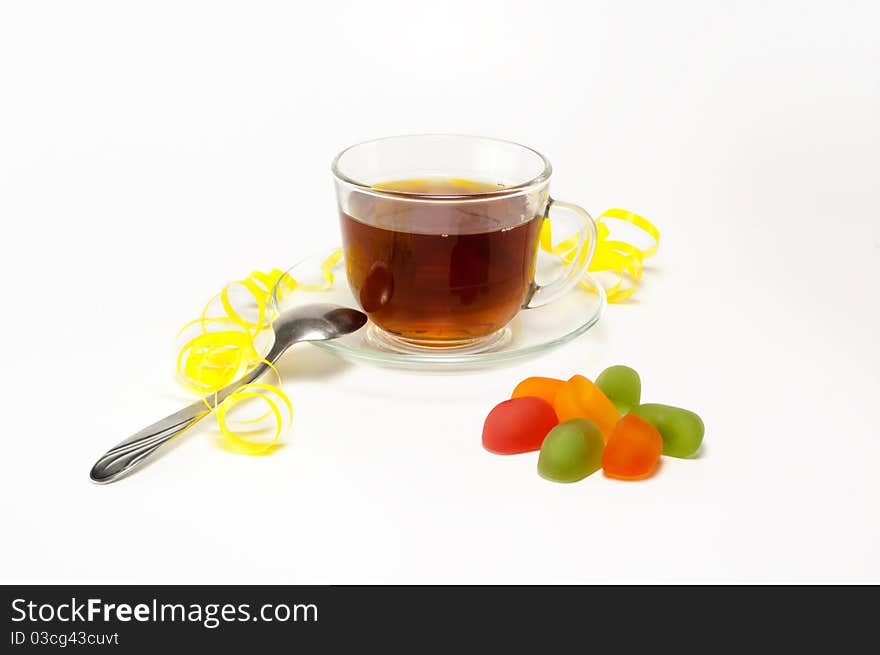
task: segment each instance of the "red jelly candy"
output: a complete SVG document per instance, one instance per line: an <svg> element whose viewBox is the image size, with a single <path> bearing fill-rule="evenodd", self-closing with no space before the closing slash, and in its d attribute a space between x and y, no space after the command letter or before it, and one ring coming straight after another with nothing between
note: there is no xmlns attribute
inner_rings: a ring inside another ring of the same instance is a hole
<svg viewBox="0 0 880 655"><path fill-rule="evenodd" d="M515 454L539 450L547 433L558 424L557 416L552 406L545 399L534 397L519 397L502 402L492 409L485 421L482 436L482 442L485 449L496 454Z"/></svg>

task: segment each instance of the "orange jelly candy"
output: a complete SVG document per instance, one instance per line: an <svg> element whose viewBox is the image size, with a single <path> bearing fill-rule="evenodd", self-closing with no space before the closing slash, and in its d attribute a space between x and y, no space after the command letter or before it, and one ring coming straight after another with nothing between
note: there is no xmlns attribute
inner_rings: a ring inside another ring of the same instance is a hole
<svg viewBox="0 0 880 655"><path fill-rule="evenodd" d="M619 418L619 414L615 406L593 382L581 375L575 375L561 386L554 400L553 405L559 421L563 422L573 418L585 418L594 422L599 428L607 442Z"/></svg>
<svg viewBox="0 0 880 655"><path fill-rule="evenodd" d="M532 396L541 398L553 405L558 392L565 381L557 379L544 377L529 377L520 382L513 391L511 398L526 397Z"/></svg>
<svg viewBox="0 0 880 655"><path fill-rule="evenodd" d="M624 480L637 480L649 477L656 469L663 447L662 437L655 427L645 420L633 414L628 414L618 421L604 449L602 460L602 467L607 476Z"/></svg>

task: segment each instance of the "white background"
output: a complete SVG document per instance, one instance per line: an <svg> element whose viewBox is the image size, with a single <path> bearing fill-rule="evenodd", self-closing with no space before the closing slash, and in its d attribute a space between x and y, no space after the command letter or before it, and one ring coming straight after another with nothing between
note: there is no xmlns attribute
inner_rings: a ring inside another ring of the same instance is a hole
<svg viewBox="0 0 880 655"><path fill-rule="evenodd" d="M4 582L243 583L709 581L880 581L878 358L880 254L880 55L877 4L869 2L469 2L162 3L4 2L0 12L0 266L3 293L0 461L0 579ZM287 446L269 459L235 456L216 447L208 424L144 470L113 486L92 486L86 473L102 451L185 401L172 380L172 336L219 286L258 267L283 266L338 238L329 162L341 147L370 137L422 131L478 133L518 140L544 151L555 164L554 196L578 201L595 213L617 205L645 214L661 227L664 242L634 302L611 307L596 330L551 354L504 369L457 375L423 375L353 366L308 346L290 352L282 368L298 416ZM615 482L597 474L576 485L555 485L536 476L534 454L503 458L482 451L479 434L485 414L525 375L594 375L612 363L629 363L642 373L645 400L682 405L702 414L707 428L704 452L695 461L665 459L657 476L643 484Z"/></svg>

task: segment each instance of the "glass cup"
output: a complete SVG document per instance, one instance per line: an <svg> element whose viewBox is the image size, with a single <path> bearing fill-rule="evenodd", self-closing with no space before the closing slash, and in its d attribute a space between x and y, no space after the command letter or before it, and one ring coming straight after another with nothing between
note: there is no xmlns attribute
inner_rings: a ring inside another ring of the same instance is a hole
<svg viewBox="0 0 880 655"><path fill-rule="evenodd" d="M422 352L426 349L476 352L496 348L509 337L508 324L520 310L538 307L564 295L581 279L593 254L597 238L596 225L588 213L577 205L552 199L548 193L552 167L545 157L529 147L498 139L460 135L428 134L389 137L357 144L342 151L333 162L348 284L372 323L368 337L383 349L401 352ZM563 268L556 279L541 285L534 281L542 223L549 216L564 230L567 221L577 243L572 265Z"/></svg>

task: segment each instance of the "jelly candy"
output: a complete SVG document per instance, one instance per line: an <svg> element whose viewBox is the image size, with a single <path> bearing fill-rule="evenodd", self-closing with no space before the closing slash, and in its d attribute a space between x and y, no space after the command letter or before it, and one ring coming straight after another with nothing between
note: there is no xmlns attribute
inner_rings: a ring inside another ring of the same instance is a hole
<svg viewBox="0 0 880 655"><path fill-rule="evenodd" d="M496 454L515 454L538 450L547 434L559 422L551 405L545 400L535 397L522 397L504 401L493 408L485 420L482 435L482 442L485 449Z"/></svg>
<svg viewBox="0 0 880 655"><path fill-rule="evenodd" d="M607 367L596 379L595 384L616 407L620 414L625 414L640 403L641 383L638 373L632 368L621 365Z"/></svg>
<svg viewBox="0 0 880 655"><path fill-rule="evenodd" d="M698 415L690 411L676 407L659 404L643 404L632 409L631 413L644 419L653 425L659 432L663 440L663 455L685 458L694 455L700 447L704 434L704 424Z"/></svg>
<svg viewBox="0 0 880 655"><path fill-rule="evenodd" d="M610 477L626 480L636 480L648 477L654 472L659 461L663 446L663 440L659 432L651 423L633 414L627 414L618 421L604 450L602 464L605 474Z"/></svg>
<svg viewBox="0 0 880 655"><path fill-rule="evenodd" d="M601 432L594 422L581 418L575 418L559 424L547 434L541 447L537 466L539 474L546 479L558 482L574 482L584 478L600 468L604 446L604 440Z"/></svg>
<svg viewBox="0 0 880 655"><path fill-rule="evenodd" d="M552 378L542 377L529 377L520 382L513 391L512 398L531 396L542 398L552 405L554 402L558 391L565 381Z"/></svg>
<svg viewBox="0 0 880 655"><path fill-rule="evenodd" d="M614 405L595 384L583 376L575 375L562 385L557 394L554 403L554 408L559 421L563 422L573 418L585 418L594 422L602 432L606 439L610 436L619 417L618 411Z"/></svg>

